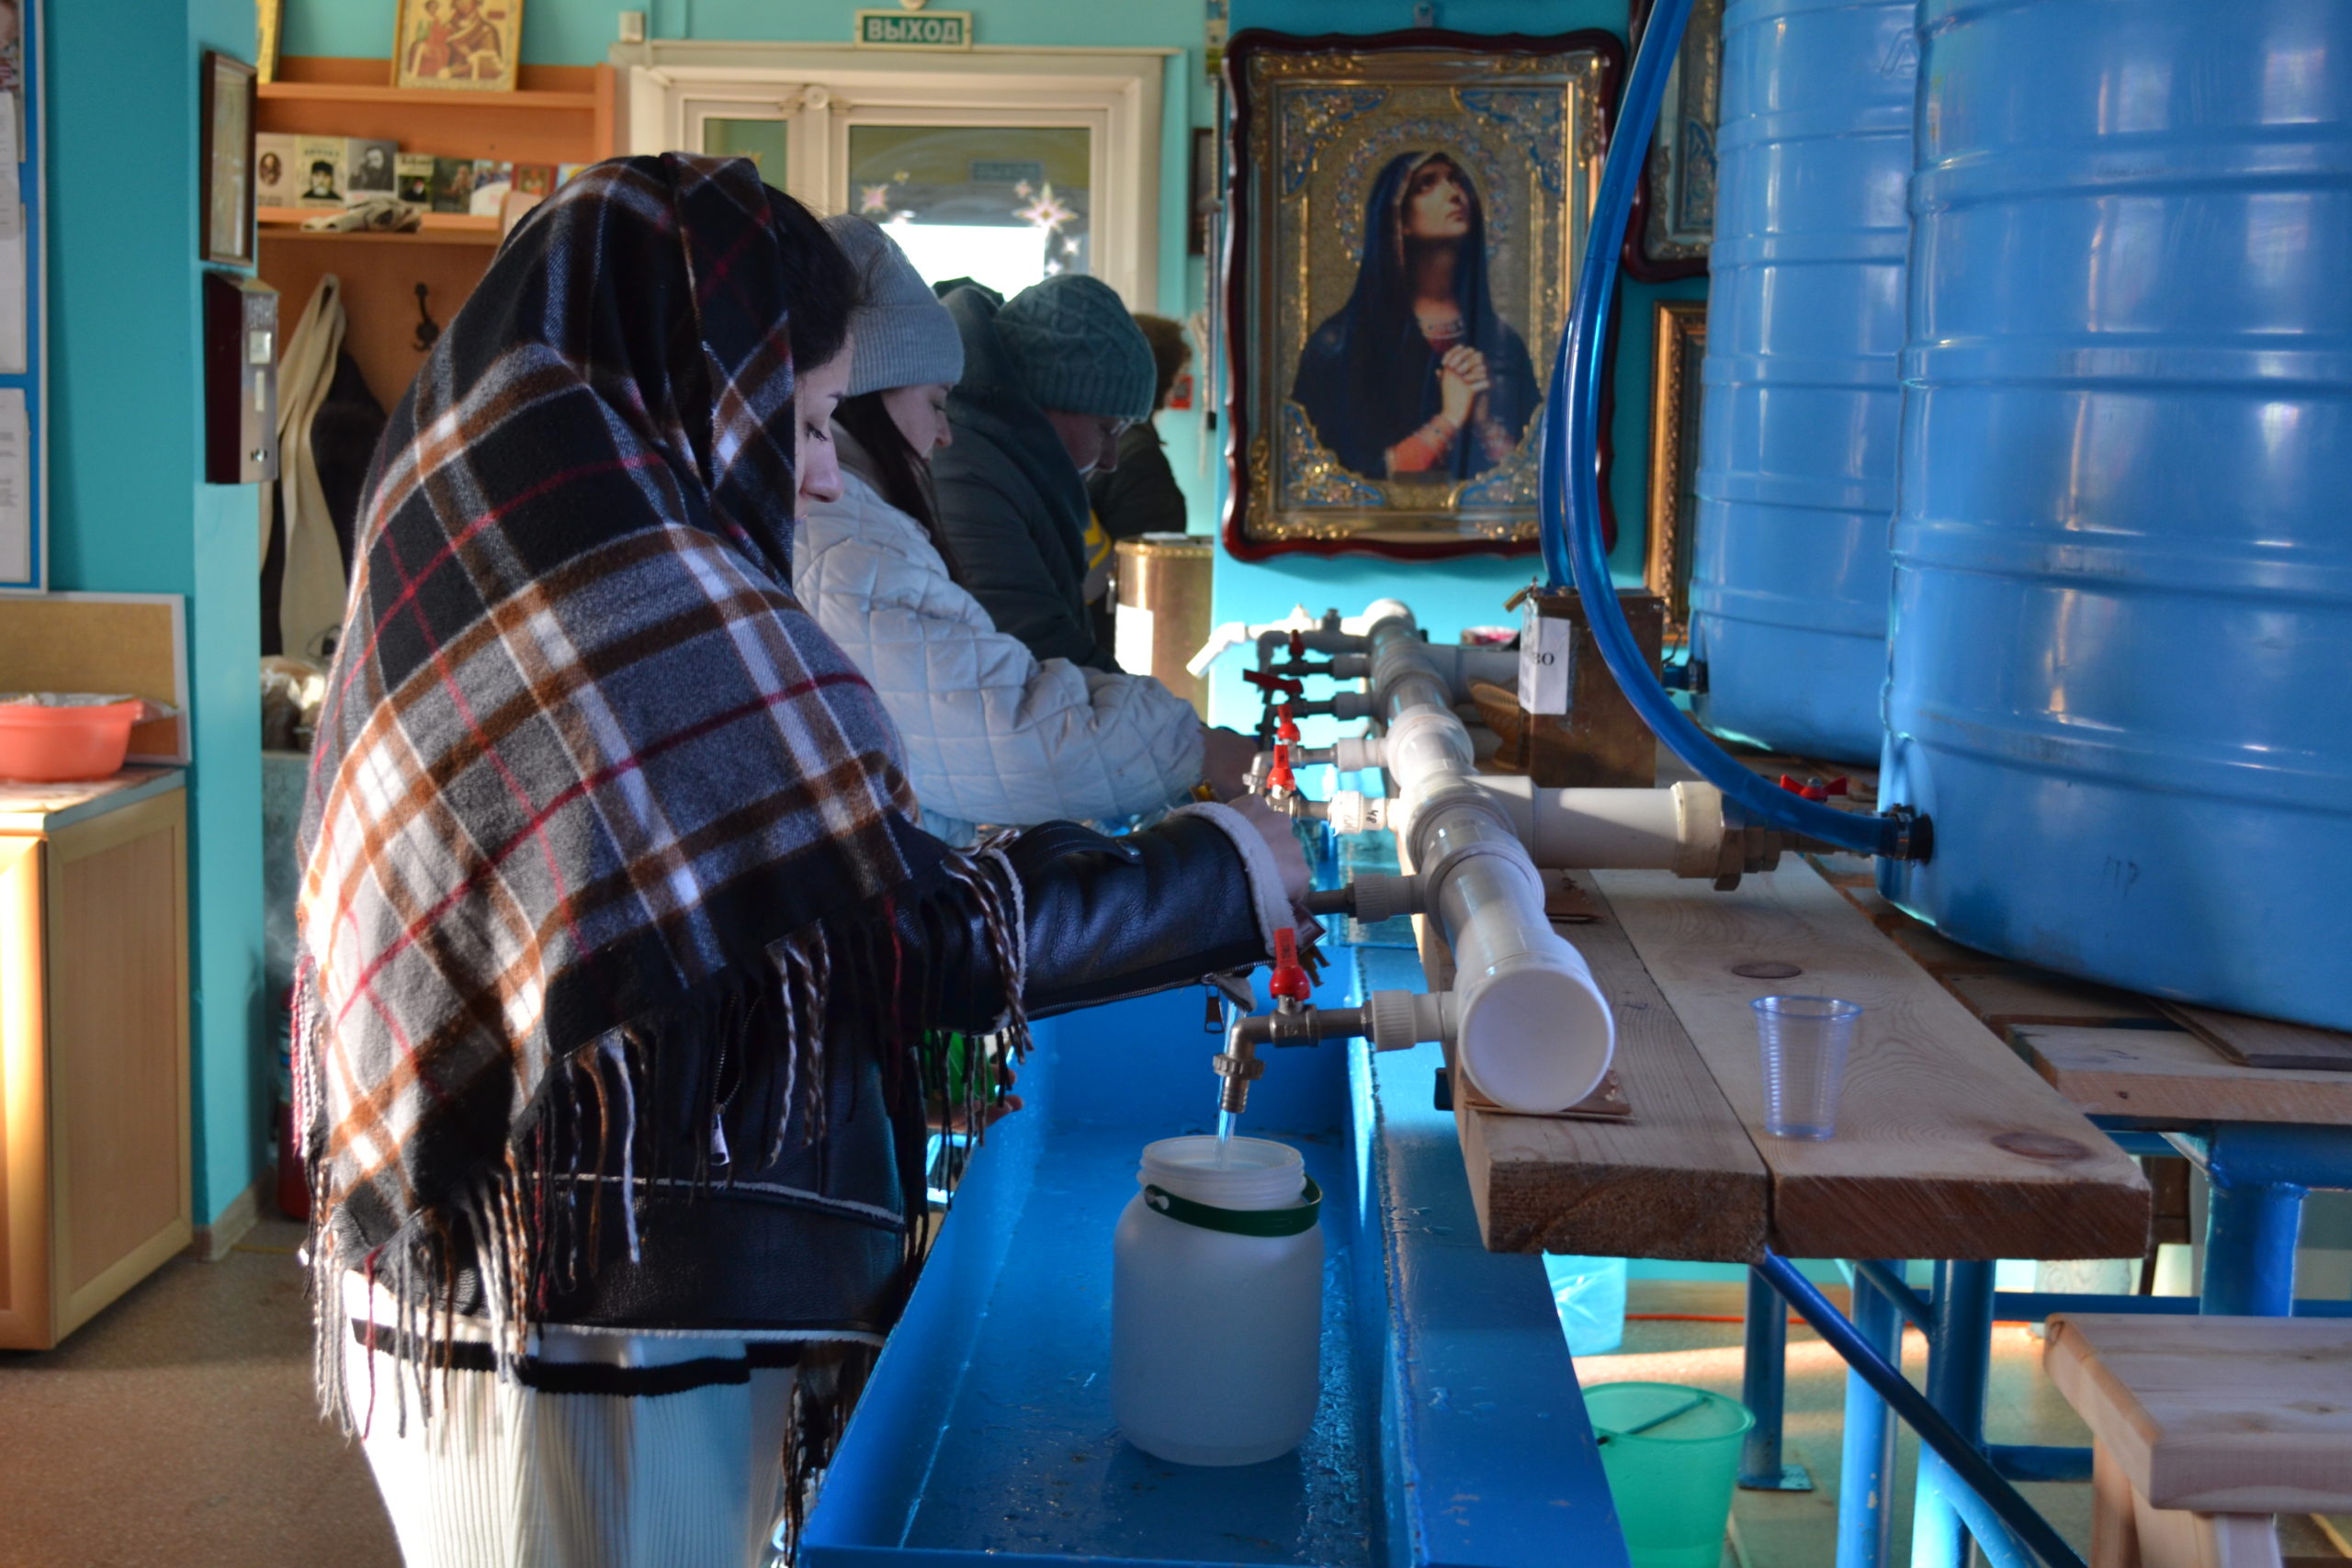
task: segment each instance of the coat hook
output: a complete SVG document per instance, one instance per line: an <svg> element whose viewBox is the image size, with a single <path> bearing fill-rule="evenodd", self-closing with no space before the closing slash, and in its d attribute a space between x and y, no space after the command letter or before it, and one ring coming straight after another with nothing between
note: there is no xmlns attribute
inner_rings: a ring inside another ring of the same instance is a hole
<svg viewBox="0 0 2352 1568"><path fill-rule="evenodd" d="M421 319L414 332L413 347L420 353L429 352L436 342L443 328L433 317L428 307L429 285L419 282L413 287Z"/></svg>
<svg viewBox="0 0 2352 1568"><path fill-rule="evenodd" d="M1420 28L1430 28L1436 27L1436 7L1433 0L1421 0L1414 8L1414 27Z"/></svg>

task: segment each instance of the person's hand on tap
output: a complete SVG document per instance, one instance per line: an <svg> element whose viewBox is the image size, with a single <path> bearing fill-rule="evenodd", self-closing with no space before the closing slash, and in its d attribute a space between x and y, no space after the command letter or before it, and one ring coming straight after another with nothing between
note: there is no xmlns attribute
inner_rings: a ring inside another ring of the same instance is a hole
<svg viewBox="0 0 2352 1568"><path fill-rule="evenodd" d="M1252 739L1227 728L1205 728L1204 733L1203 780L1221 801L1231 801L1247 793L1246 778L1257 756L1257 742Z"/></svg>

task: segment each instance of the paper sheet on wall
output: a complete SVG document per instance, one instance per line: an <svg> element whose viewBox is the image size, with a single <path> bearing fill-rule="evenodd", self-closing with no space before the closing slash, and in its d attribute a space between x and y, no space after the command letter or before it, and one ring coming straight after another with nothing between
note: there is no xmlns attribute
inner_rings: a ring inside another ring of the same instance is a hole
<svg viewBox="0 0 2352 1568"><path fill-rule="evenodd" d="M16 94L0 91L0 373L23 373L28 358L26 228L19 175L21 147L17 140Z"/></svg>
<svg viewBox="0 0 2352 1568"><path fill-rule="evenodd" d="M25 393L21 389L0 389L0 583L23 586L32 576L31 552L33 518L29 481L29 434Z"/></svg>

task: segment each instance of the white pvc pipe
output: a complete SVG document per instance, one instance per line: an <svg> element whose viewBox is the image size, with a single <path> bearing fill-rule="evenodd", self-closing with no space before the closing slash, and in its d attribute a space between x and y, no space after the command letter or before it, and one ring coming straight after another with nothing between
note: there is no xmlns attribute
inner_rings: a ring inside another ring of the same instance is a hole
<svg viewBox="0 0 2352 1568"><path fill-rule="evenodd" d="M1600 870L1663 869L1686 877L1714 877L1719 874L1724 828L1721 792L1704 784L1682 783L1667 789L1536 787L1525 775L1480 775L1476 784L1505 808L1537 866Z"/></svg>
<svg viewBox="0 0 2352 1568"><path fill-rule="evenodd" d="M1407 613L1376 623L1370 633L1374 688L1386 724L1382 760L1395 790L1390 822L1409 841L1426 900L1455 956L1456 1065L1494 1101L1513 1111L1553 1111L1577 1104L1600 1085L1613 1055L1614 1019L1581 956L1555 932L1544 911L1541 880L1506 811L1478 788L1470 736L1451 708L1449 686L1431 668Z"/></svg>

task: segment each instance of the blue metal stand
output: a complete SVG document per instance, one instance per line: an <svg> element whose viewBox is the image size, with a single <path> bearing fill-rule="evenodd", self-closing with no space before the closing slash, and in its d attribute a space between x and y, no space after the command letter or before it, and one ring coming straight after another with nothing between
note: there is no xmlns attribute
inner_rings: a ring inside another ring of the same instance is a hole
<svg viewBox="0 0 2352 1568"><path fill-rule="evenodd" d="M1860 1371L1849 1368L1847 1377L1836 1562L1839 1568L1886 1568L1892 1515L1885 1503L1894 1480L1896 1430L1886 1404ZM1903 1321L1894 1303L1859 1272L1853 1286L1853 1320L1857 1339L1871 1352L1900 1371Z"/></svg>
<svg viewBox="0 0 2352 1568"><path fill-rule="evenodd" d="M1971 1434L1964 1434L1845 1317L1788 1261L1768 1252L1755 1269L1919 1435L1922 1444L1922 1491L1931 1486L1962 1512L1989 1560L2005 1568L2039 1562L2050 1568L2084 1568L2082 1560L1995 1468ZM1990 1314L1992 1264L1962 1264L1952 1269L1982 1271L1981 1283L1969 1276L1953 1282L1973 1300L1981 1293L1980 1313ZM1965 1382L1965 1359L1946 1374L1947 1394ZM1973 1416L1981 1427L1983 1380L1978 1376ZM1976 1363L1984 1365L1989 1340L1979 1337Z"/></svg>
<svg viewBox="0 0 2352 1568"><path fill-rule="evenodd" d="M2208 1314L2284 1315L2291 1313L2295 1256L2304 1200L2312 1185L2334 1185L2345 1179L2352 1156L2352 1129L2225 1122L2202 1134L2174 1134L2170 1141L2204 1168L2211 1183L2200 1309Z"/></svg>
<svg viewBox="0 0 2352 1568"><path fill-rule="evenodd" d="M1786 1344L1786 1307L1760 1272L1751 1269L1747 1288L1743 1371L1743 1401L1754 1417L1743 1444L1739 1485L1744 1489L1800 1492L1812 1491L1813 1481L1804 1466L1784 1461L1782 1455Z"/></svg>
<svg viewBox="0 0 2352 1568"><path fill-rule="evenodd" d="M1990 1360L1990 1339L1996 1265L1987 1261L1938 1263L1928 1374L1928 1399L1975 1450L1981 1448ZM1916 1490L1912 1568L1967 1568L1969 1533L1951 1489L1936 1485L1924 1466Z"/></svg>

